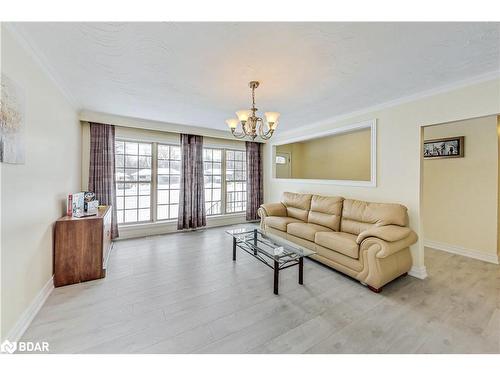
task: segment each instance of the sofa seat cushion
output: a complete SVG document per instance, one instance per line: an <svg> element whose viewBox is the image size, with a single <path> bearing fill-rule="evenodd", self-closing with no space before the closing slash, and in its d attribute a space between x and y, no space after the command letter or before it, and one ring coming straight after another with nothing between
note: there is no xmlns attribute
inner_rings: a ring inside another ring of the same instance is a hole
<svg viewBox="0 0 500 375"><path fill-rule="evenodd" d="M291 217L270 216L265 218L265 225L278 230L285 232L287 231L287 225L291 223L303 223L302 221Z"/></svg>
<svg viewBox="0 0 500 375"><path fill-rule="evenodd" d="M317 232L315 236L315 243L319 245L350 257L358 260L359 254L359 246L356 241L357 236L353 235L349 233L341 232L335 232Z"/></svg>
<svg viewBox="0 0 500 375"><path fill-rule="evenodd" d="M320 225L309 223L290 223L287 227L287 233L300 238L308 240L314 242L316 233L321 232L332 232L331 229Z"/></svg>

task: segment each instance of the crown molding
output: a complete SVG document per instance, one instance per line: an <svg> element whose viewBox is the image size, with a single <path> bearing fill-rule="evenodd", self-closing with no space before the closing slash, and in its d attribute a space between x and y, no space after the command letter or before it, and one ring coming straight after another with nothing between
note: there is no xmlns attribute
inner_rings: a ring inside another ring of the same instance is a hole
<svg viewBox="0 0 500 375"><path fill-rule="evenodd" d="M500 79L500 70L496 70L445 85L440 86L396 99L354 111L338 115L303 126L280 133L275 139L281 140L282 138L294 137L296 133L303 133L305 130L312 131L323 126L350 119L355 117L390 108L422 99L449 92L484 82Z"/></svg>
<svg viewBox="0 0 500 375"><path fill-rule="evenodd" d="M13 35L23 48L32 57L35 62L44 72L65 98L73 109L77 112L80 108L78 102L63 82L62 78L51 67L44 55L29 39L23 31L12 22L3 22L0 24Z"/></svg>
<svg viewBox="0 0 500 375"><path fill-rule="evenodd" d="M84 110L79 111L79 120L83 122L91 122L109 124L124 127L174 133L186 133L221 139L233 140L244 143L247 139L237 139L228 131L212 128L166 122L154 120L125 116L114 114L93 111L84 109ZM262 141L256 140L256 142L263 143Z"/></svg>

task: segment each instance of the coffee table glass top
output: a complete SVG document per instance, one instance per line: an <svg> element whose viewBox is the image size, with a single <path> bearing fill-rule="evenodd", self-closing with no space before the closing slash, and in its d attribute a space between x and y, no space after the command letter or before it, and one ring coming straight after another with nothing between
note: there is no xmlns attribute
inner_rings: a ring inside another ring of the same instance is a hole
<svg viewBox="0 0 500 375"><path fill-rule="evenodd" d="M245 227L225 231L230 235L234 237L240 247L243 246L252 251L260 253L268 257L281 262L289 260L290 258L295 259L302 257L306 257L315 254L315 252L311 250L296 244L280 237L268 233L264 233L261 229Z"/></svg>

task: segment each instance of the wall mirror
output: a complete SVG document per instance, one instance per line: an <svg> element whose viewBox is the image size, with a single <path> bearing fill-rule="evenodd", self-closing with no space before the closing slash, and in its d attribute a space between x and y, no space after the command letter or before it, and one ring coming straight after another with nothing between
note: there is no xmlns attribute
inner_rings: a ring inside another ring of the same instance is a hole
<svg viewBox="0 0 500 375"><path fill-rule="evenodd" d="M357 186L376 186L376 120L372 120L337 128L315 134L291 139L273 144L273 178L283 180Z"/></svg>

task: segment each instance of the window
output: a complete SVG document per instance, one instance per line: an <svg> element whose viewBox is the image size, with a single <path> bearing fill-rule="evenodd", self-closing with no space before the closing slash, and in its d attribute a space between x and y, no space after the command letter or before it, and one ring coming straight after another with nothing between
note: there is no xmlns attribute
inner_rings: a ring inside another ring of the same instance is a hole
<svg viewBox="0 0 500 375"><path fill-rule="evenodd" d="M281 156L276 156L275 164L276 162L276 164L280 164L282 165L286 164L287 159L285 158L287 157Z"/></svg>
<svg viewBox="0 0 500 375"><path fill-rule="evenodd" d="M178 217L178 210L179 198L181 161L180 146L172 145L158 144L157 161L158 159L157 174L157 210L156 219L161 220L174 219Z"/></svg>
<svg viewBox="0 0 500 375"><path fill-rule="evenodd" d="M246 151L226 150L226 213L231 213L242 212L246 210Z"/></svg>
<svg viewBox="0 0 500 375"><path fill-rule="evenodd" d="M217 215L222 213L222 149L204 148L203 152L204 166L204 176L205 198L206 215Z"/></svg>
<svg viewBox="0 0 500 375"><path fill-rule="evenodd" d="M207 216L243 212L246 210L246 155L245 151L232 150L212 148L204 148L204 175L206 212Z"/></svg>
<svg viewBox="0 0 500 375"><path fill-rule="evenodd" d="M119 224L131 224L169 220L173 220L178 217L181 169L181 150L179 145L119 139L115 140L115 163L117 186L117 212ZM207 147L203 150L204 168L205 204L207 216L240 213L246 211L246 151Z"/></svg>
<svg viewBox="0 0 500 375"><path fill-rule="evenodd" d="M151 178L152 170L151 166L152 158L152 144L141 142L115 141L115 165L117 185L117 209L118 223L132 223L148 221L151 219Z"/></svg>

